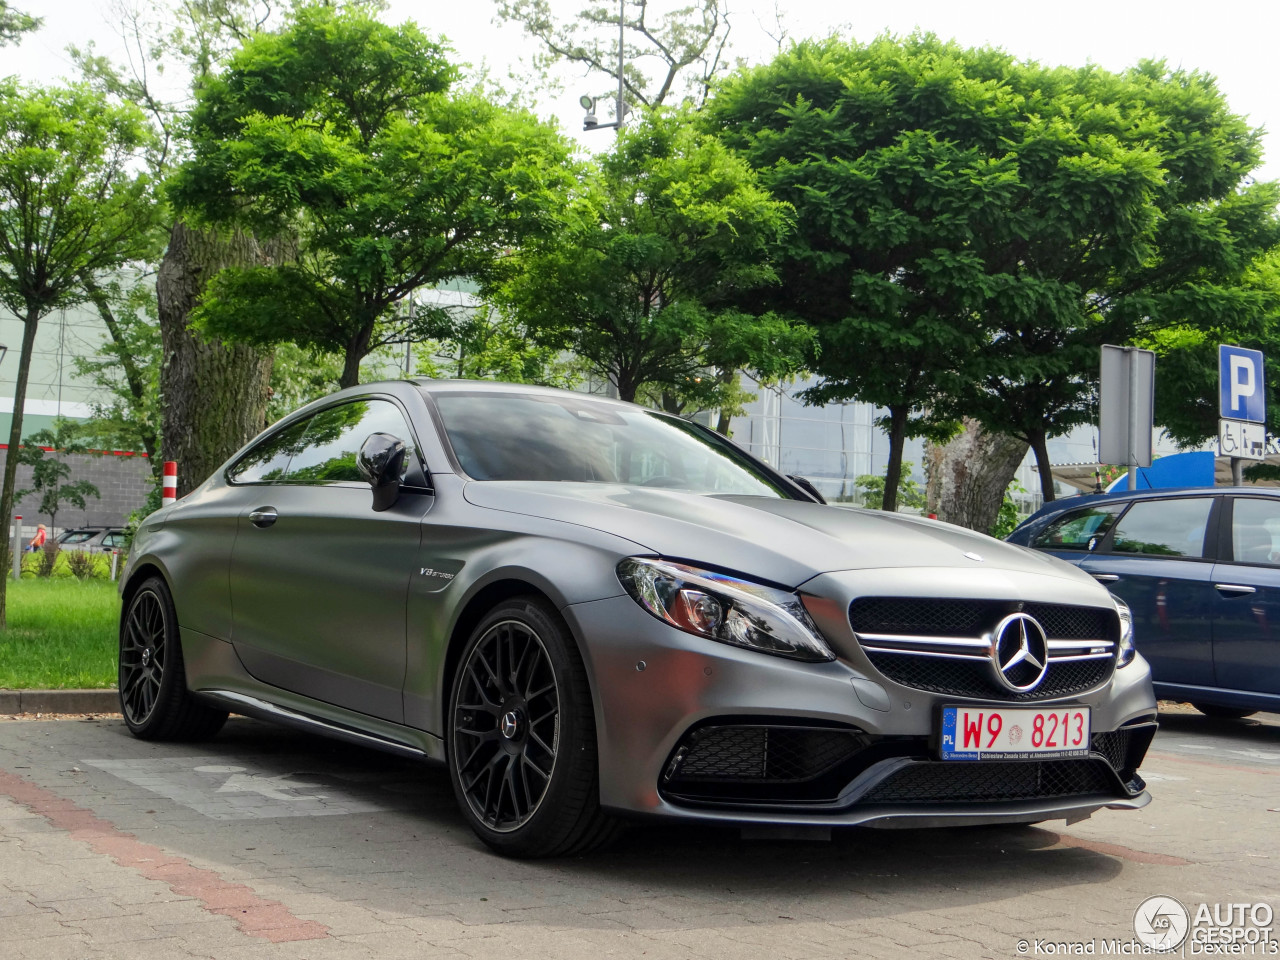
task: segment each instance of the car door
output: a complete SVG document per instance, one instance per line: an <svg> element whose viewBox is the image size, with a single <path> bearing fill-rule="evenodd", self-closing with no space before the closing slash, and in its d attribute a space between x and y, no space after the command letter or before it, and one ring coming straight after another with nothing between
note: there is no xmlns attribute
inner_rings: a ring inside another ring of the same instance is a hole
<svg viewBox="0 0 1280 960"><path fill-rule="evenodd" d="M261 681L325 702L397 722L403 721L402 689L405 671L407 585L420 548L421 520L432 504L412 433L400 408L388 398L370 397L337 404L314 414L307 423L281 481L264 485L242 512L231 562L232 640L247 669ZM355 458L366 437L379 431L401 438L410 449L404 493L390 510L374 512L370 487L358 477Z"/></svg>
<svg viewBox="0 0 1280 960"><path fill-rule="evenodd" d="M1280 498L1240 496L1228 498L1229 515L1222 525L1227 542L1221 560L1214 568L1213 662L1216 685L1220 688L1280 695Z"/></svg>
<svg viewBox="0 0 1280 960"><path fill-rule="evenodd" d="M1134 615L1135 645L1150 663L1155 682L1201 684L1213 676L1212 619L1216 595L1213 586L1213 543L1209 542L1213 515L1219 498L1214 495L1136 500L1119 518L1098 550L1086 557L1079 566L1128 603Z"/></svg>

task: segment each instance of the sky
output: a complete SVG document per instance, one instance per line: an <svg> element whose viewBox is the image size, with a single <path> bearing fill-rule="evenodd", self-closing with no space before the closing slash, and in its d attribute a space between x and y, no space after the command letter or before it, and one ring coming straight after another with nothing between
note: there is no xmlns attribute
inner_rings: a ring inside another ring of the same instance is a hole
<svg viewBox="0 0 1280 960"><path fill-rule="evenodd" d="M893 0L883 3L843 3L818 0L777 0L789 37L796 39L833 32L866 40L886 31L901 35L920 28L968 45L995 45L1021 58L1074 66L1092 62L1109 69L1121 69L1145 58L1161 58L1174 65L1215 75L1233 110L1247 116L1252 124L1278 132L1265 137L1266 157L1258 179L1280 178L1280 104L1273 66L1280 29L1280 4L1272 0L1196 0L1075 0L1051 3L1033 0ZM16 73L29 82L50 83L74 73L65 46L94 40L100 53L113 54L123 49L111 16L112 5L121 0L14 0L14 6L46 19L44 27L17 48L0 48L0 75ZM394 24L412 18L428 33L446 36L462 60L476 66L484 63L500 78L532 55L535 43L513 26L495 24L493 0L444 3L437 0L392 0L384 19ZM768 60L777 46L763 27L776 34L775 0L729 0L732 25L732 54L754 63ZM611 132L582 133L579 94L600 92L607 84L569 73L562 94L538 100L538 113L553 117L590 149L607 146ZM568 15L588 5L587 0L550 0L554 11ZM692 0L653 0L655 9L685 4Z"/></svg>

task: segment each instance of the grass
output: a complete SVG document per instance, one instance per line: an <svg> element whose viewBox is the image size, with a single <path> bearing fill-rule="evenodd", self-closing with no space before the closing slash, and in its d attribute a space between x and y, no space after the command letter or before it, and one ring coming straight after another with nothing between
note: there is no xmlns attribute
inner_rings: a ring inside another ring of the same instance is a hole
<svg viewBox="0 0 1280 960"><path fill-rule="evenodd" d="M91 579L83 582L73 579L27 579L9 582L7 589L7 629L0 633L0 689L110 688L115 686L117 633L120 604L115 582Z"/></svg>

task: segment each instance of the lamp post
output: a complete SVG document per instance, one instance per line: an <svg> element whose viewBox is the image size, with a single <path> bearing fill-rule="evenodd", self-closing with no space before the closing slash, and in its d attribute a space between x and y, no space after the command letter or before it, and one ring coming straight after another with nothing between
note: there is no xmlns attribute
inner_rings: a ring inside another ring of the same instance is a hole
<svg viewBox="0 0 1280 960"><path fill-rule="evenodd" d="M599 98L583 95L579 101L585 112L583 129L588 131L598 129L613 128L622 129L627 108L624 100L625 90L623 69L624 63L625 13L625 0L619 0L619 11L618 24L619 28L616 102L615 121L610 123L599 123L596 116L596 104Z"/></svg>

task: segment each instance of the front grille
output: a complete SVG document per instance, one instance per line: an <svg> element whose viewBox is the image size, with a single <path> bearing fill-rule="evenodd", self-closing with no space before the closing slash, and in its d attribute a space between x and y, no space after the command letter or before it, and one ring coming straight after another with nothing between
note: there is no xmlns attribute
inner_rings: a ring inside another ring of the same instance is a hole
<svg viewBox="0 0 1280 960"><path fill-rule="evenodd" d="M774 783L809 780L819 776L850 757L865 745L864 739L852 730L757 726L705 726L687 737L669 765L668 781L732 780Z"/></svg>
<svg viewBox="0 0 1280 960"><path fill-rule="evenodd" d="M919 762L908 765L879 782L858 800L863 804L891 803L896 804L988 802L1042 799L1117 793L1114 782L1105 765L1097 760L1058 760L1019 762Z"/></svg>
<svg viewBox="0 0 1280 960"><path fill-rule="evenodd" d="M1114 648L1119 635L1118 618L1112 609L1047 603L1021 603L1012 601L893 597L869 597L855 600L848 611L851 625L872 665L888 680L913 688L949 696L1024 702L1076 695L1100 686L1109 679L1114 668ZM1045 676L1033 690L1022 692L1011 691L996 679L989 655L989 635L1003 618L1020 609L1040 622L1049 641L1056 641Z"/></svg>
<svg viewBox="0 0 1280 960"><path fill-rule="evenodd" d="M1116 731L1092 734L1091 743L1091 750L1104 756L1112 768L1118 771L1124 769L1129 747L1130 731L1122 729Z"/></svg>
<svg viewBox="0 0 1280 960"><path fill-rule="evenodd" d="M1010 691L995 681L989 661L963 660L892 653L877 653L868 651L867 655L874 667L888 679L908 687L953 696L1026 702L1073 695L1093 688L1108 680L1113 668L1113 660L1089 660L1052 663L1040 684L1033 690L1020 693Z"/></svg>
<svg viewBox="0 0 1280 960"><path fill-rule="evenodd" d="M1091 737L1091 750L1103 756L1124 782L1128 782L1134 777L1156 732L1157 725L1154 719L1139 719L1115 731L1096 733Z"/></svg>

